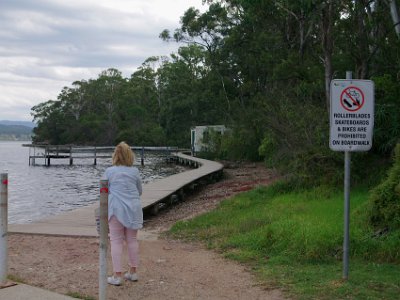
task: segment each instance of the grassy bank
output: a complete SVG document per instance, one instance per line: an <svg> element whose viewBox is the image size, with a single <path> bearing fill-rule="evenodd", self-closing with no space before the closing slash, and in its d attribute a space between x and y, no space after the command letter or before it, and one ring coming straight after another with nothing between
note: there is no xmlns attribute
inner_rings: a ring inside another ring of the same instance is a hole
<svg viewBox="0 0 400 300"><path fill-rule="evenodd" d="M179 222L172 228L170 234L179 238L204 241L208 247L221 252L227 257L249 265L265 284L279 287L288 292L288 295L296 299L398 299L400 292L400 232L385 234L373 232L364 221L365 203L368 197L368 190L361 188L351 191L351 202L350 273L348 282L342 282L343 197L343 191L326 188L319 188L298 192L283 192L287 188L280 183L268 188L259 188L224 201L216 210L198 217L192 220Z"/></svg>

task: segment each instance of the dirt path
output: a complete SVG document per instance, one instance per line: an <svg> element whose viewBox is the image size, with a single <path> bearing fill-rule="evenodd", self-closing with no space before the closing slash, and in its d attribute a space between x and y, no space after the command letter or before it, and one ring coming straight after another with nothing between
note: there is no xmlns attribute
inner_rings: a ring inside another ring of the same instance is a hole
<svg viewBox="0 0 400 300"><path fill-rule="evenodd" d="M202 245L158 238L158 234L167 229L178 220L192 217L197 214L213 209L220 201L232 195L249 189L256 185L267 184L276 178L275 174L259 165L229 166L225 169L226 178L217 183L207 185L193 195L187 197L185 201L167 210L163 211L157 216L146 220L144 229L140 236L140 248L141 264L139 270L139 281L135 283L127 282L121 287L108 286L108 299L258 299L267 299L280 300L285 298L279 290L272 290L257 283L256 278L243 266L223 258L215 252L205 250ZM98 238L57 237L33 235L9 235L9 273L26 283L64 294L72 292L97 298L98 292ZM112 264L109 260L109 271Z"/></svg>

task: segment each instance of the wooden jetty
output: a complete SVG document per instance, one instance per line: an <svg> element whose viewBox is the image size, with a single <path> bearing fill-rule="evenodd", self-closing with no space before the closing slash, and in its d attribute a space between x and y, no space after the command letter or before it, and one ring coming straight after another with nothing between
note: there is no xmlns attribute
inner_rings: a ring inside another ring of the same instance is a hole
<svg viewBox="0 0 400 300"><path fill-rule="evenodd" d="M145 214L157 214L162 208L184 200L185 196L200 186L220 179L223 174L223 165L217 162L202 159L179 153L173 153L176 162L193 166L194 168L184 172L180 173L143 185L143 193L141 197L143 210ZM28 224L9 224L9 233L23 233L74 236L97 236L94 214L95 208L99 207L99 202L55 216Z"/></svg>
<svg viewBox="0 0 400 300"><path fill-rule="evenodd" d="M106 158L111 158L113 152L115 148L114 146L86 146L64 145L53 145L31 144L23 144L24 147L29 147L29 165L36 165L38 161L42 161L44 165L49 166L51 165L51 159L63 159L69 161L69 165L73 165L75 159L92 159L95 166L97 163L97 159ZM144 162L144 152L150 151L155 152L164 153L165 155L169 155L173 152L177 151L178 147L155 147L134 146L130 147L133 151L140 152L142 166Z"/></svg>

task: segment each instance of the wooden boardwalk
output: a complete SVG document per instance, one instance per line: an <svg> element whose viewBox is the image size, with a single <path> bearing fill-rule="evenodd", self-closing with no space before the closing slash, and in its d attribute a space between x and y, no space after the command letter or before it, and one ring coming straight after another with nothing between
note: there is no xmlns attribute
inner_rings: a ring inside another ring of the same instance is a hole
<svg viewBox="0 0 400 300"><path fill-rule="evenodd" d="M197 166L197 168L169 176L163 179L149 183L144 186L142 200L142 206L145 212L149 211L154 214L156 214L161 205L167 205L172 202L183 200L184 194L193 190L199 185L201 185L218 180L222 175L223 165L217 162L202 159L179 153L175 154L177 160L181 163L194 166Z"/></svg>
<svg viewBox="0 0 400 300"><path fill-rule="evenodd" d="M199 185L201 185L218 180L222 175L223 169L223 165L217 162L202 159L179 153L173 153L175 159L180 163L191 165L196 168L180 173L143 185L142 203L142 207L145 213L156 214L162 207L184 200L185 194L189 193ZM94 214L95 208L99 206L98 202L76 210L69 211L62 214L31 223L27 224L12 224L8 226L8 232L13 233L47 234L52 235L81 236L97 236Z"/></svg>

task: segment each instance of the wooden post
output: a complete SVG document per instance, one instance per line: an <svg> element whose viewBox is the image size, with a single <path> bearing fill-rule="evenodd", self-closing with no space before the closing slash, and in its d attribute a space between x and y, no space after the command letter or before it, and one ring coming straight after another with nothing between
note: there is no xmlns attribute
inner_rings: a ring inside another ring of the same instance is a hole
<svg viewBox="0 0 400 300"><path fill-rule="evenodd" d="M99 300L107 300L107 259L108 237L108 180L101 180L100 183L100 234L99 253Z"/></svg>
<svg viewBox="0 0 400 300"><path fill-rule="evenodd" d="M72 167L73 163L72 148L72 147L71 145L70 148L70 158L69 163Z"/></svg>
<svg viewBox="0 0 400 300"><path fill-rule="evenodd" d="M94 165L97 165L97 156L96 151L97 153L96 149L96 145L94 148Z"/></svg>
<svg viewBox="0 0 400 300"><path fill-rule="evenodd" d="M35 166L35 160L36 152L36 148L34 145L34 151L33 149L34 154L32 155L34 155L32 163L33 166Z"/></svg>
<svg viewBox="0 0 400 300"><path fill-rule="evenodd" d="M141 156L141 165L144 166L144 148L142 145Z"/></svg>
<svg viewBox="0 0 400 300"><path fill-rule="evenodd" d="M50 151L48 146L46 146L45 151L45 165L50 166ZM47 160L47 165L46 163Z"/></svg>
<svg viewBox="0 0 400 300"><path fill-rule="evenodd" d="M2 173L0 176L1 191L0 198L0 286L4 285L7 279L8 265L8 247L7 243L8 225L8 177L7 173Z"/></svg>

